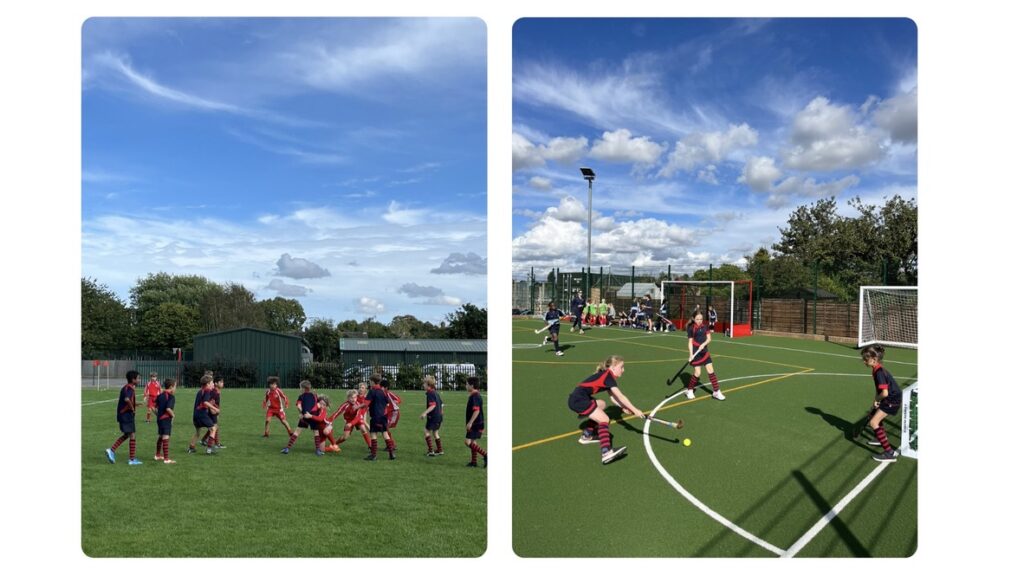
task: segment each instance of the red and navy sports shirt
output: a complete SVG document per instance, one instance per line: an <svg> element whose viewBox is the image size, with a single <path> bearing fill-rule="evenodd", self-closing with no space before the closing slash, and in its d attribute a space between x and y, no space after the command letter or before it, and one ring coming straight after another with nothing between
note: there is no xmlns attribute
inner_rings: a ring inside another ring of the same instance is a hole
<svg viewBox="0 0 1024 576"><path fill-rule="evenodd" d="M902 392L894 377L879 363L873 369L872 375L877 394L884 390L888 390L888 397L900 397Z"/></svg>
<svg viewBox="0 0 1024 576"><path fill-rule="evenodd" d="M170 419L173 417L166 411L173 410L175 406L175 396L165 391L158 396L156 401L157 409L157 416L158 420L166 419Z"/></svg>
<svg viewBox="0 0 1024 576"><path fill-rule="evenodd" d="M302 414L308 413L315 415L319 413L318 403L316 395L311 392L305 392L298 397L295 404L300 407Z"/></svg>
<svg viewBox="0 0 1024 576"><path fill-rule="evenodd" d="M369 390L366 397L369 403L369 412L372 420L382 420L386 418L387 413L386 411L389 404L389 398L383 389L377 385L373 385Z"/></svg>
<svg viewBox="0 0 1024 576"><path fill-rule="evenodd" d="M549 322L554 321L553 325L558 325L561 317L566 315L561 310L555 309L553 310L548 310L545 314L545 321Z"/></svg>
<svg viewBox="0 0 1024 576"><path fill-rule="evenodd" d="M427 409L434 405L434 409L428 416L428 418L443 415L443 404L435 389L428 389L426 392L426 397Z"/></svg>
<svg viewBox="0 0 1024 576"><path fill-rule="evenodd" d="M695 344L699 346L707 340L708 329L708 325L702 322L699 326L695 324L690 324L687 328L687 337L693 339Z"/></svg>
<svg viewBox="0 0 1024 576"><path fill-rule="evenodd" d="M483 403L479 391L475 391L469 395L466 410L466 421L468 424L470 420L475 412L479 413L478 417L473 423L473 429L480 430L484 429L484 422Z"/></svg>
<svg viewBox="0 0 1024 576"><path fill-rule="evenodd" d="M147 383L146 387L145 392L147 396L155 398L161 394L161 387L159 383L152 380Z"/></svg>
<svg viewBox="0 0 1024 576"><path fill-rule="evenodd" d="M266 394L265 401L269 408L273 410L281 410L282 408L287 406L288 401L287 397L280 388L273 390L268 390Z"/></svg>
<svg viewBox="0 0 1024 576"><path fill-rule="evenodd" d="M583 389L589 396L608 390L613 387L617 387L617 382L612 374L609 370L602 370L590 376L581 383L577 385L577 389Z"/></svg>
<svg viewBox="0 0 1024 576"><path fill-rule="evenodd" d="M117 413L118 415L130 413L134 414L136 405L135 398L135 388L132 384L127 384L121 388L117 406Z"/></svg>

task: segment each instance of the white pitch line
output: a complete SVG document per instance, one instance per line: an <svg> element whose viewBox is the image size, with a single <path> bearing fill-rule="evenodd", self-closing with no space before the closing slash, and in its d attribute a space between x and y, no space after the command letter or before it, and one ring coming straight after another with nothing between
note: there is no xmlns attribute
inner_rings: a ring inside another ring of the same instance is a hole
<svg viewBox="0 0 1024 576"><path fill-rule="evenodd" d="M843 358L860 362L862 361L861 357L842 354L797 349L782 347L754 344L743 342L738 342L733 339L722 339L715 342L743 346L798 352L810 354L831 356ZM886 360L884 364L898 364L916 366L918 363L896 361L892 360Z"/></svg>
<svg viewBox="0 0 1024 576"><path fill-rule="evenodd" d="M696 507L710 517L732 531L751 542L779 556L783 555L785 551L761 539L735 524L710 508L680 485L665 469L655 455L651 446L649 432L651 421L645 418L644 431L644 445L649 458L659 472L673 488ZM685 392L681 391L664 400L650 412L651 417L655 415L658 409L671 400ZM719 382L726 382L740 379L739 377L727 380L722 380Z"/></svg>
<svg viewBox="0 0 1024 576"><path fill-rule="evenodd" d="M802 536L787 550L780 556L784 558L792 558L814 538L822 530L857 496L885 469L890 462L880 462L870 474L866 477L848 494L824 516L806 533Z"/></svg>
<svg viewBox="0 0 1024 576"><path fill-rule="evenodd" d="M103 400L94 402L84 403L80 406L88 406L105 403L109 402L113 402L118 400L117 398L113 398L111 399Z"/></svg>

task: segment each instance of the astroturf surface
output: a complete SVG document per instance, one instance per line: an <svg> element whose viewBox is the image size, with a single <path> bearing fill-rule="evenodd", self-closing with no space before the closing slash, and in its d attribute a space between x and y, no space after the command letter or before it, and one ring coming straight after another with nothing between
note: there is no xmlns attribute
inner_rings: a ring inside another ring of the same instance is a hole
<svg viewBox="0 0 1024 576"><path fill-rule="evenodd" d="M709 348L726 401L713 400L706 369L693 401L680 394L692 371L666 385L686 360L685 332L655 333L613 327L590 329L582 336L564 326L560 336L566 355L556 358L552 345L538 346L544 336L533 334L541 320L513 321L513 550L523 557L775 557L788 553L801 557L909 557L917 547L917 460L905 457L882 466L870 457L880 449L866 445L867 436L851 434L862 423L875 393L870 373L855 349L833 343L761 336L731 339L715 334ZM568 393L611 353L626 358L620 389L636 406L648 412L663 403L656 416L669 421L684 420L683 430L650 424L647 451L643 423L611 405L613 445L627 447L627 457L602 466L598 444L578 444L580 420L567 408ZM884 364L903 387L917 379L917 351L889 348ZM891 444L900 446L900 417L888 416L885 423ZM845 499L845 507L827 523L815 526Z"/></svg>
<svg viewBox="0 0 1024 576"><path fill-rule="evenodd" d="M128 466L128 441L118 448L113 466L103 453L120 434L115 419L117 390L82 392L82 549L90 557L478 557L486 550L486 468L465 468L471 452L463 445L466 392L444 392L445 419L441 432L445 455L428 459L419 415L425 407L423 391L396 391L404 400L401 420L395 431L397 461L390 461L381 439L377 462L363 461L368 451L360 433L353 433L340 452L315 456L310 431L305 429L289 455L280 454L288 439L281 423L273 419L269 438L264 438L263 390L224 389L220 419L224 449L213 455L185 453L191 434L191 404L196 390L180 389L169 455L178 463L170 466L153 460L156 442L156 423L146 424L144 407L136 414L137 454L142 466ZM290 406L286 413L292 426L297 422L297 411ZM326 391L338 405L344 396L338 390ZM298 397L298 390L287 390L290 400ZM479 443L486 449L486 435Z"/></svg>

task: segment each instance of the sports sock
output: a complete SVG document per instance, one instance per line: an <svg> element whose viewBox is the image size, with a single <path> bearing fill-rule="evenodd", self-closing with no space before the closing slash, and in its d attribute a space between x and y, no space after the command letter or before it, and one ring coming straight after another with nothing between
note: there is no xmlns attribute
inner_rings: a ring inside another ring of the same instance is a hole
<svg viewBox="0 0 1024 576"><path fill-rule="evenodd" d="M691 375L691 378L688 385L688 389L692 390L693 389L699 384L699 378L695 375Z"/></svg>
<svg viewBox="0 0 1024 576"><path fill-rule="evenodd" d="M718 392L719 390L719 385L718 380L716 374L712 373L710 375L709 373L709 378L712 384L714 392Z"/></svg>
<svg viewBox="0 0 1024 576"><path fill-rule="evenodd" d="M431 436L427 436L426 435L425 440L427 446L428 452L434 452L433 444Z"/></svg>
<svg viewBox="0 0 1024 576"><path fill-rule="evenodd" d="M386 447L388 452L393 455L393 454L395 450L395 444L393 440L394 439L387 439L385 440L386 444Z"/></svg>
<svg viewBox="0 0 1024 576"><path fill-rule="evenodd" d="M297 439L297 435L293 433L290 437L287 446L290 449L294 444Z"/></svg>
<svg viewBox="0 0 1024 576"><path fill-rule="evenodd" d="M471 449L475 452L485 457L487 456L487 452L478 444L475 441L471 443Z"/></svg>
<svg viewBox="0 0 1024 576"><path fill-rule="evenodd" d="M331 446L332 445L338 444L337 443L332 430L332 432L328 433L327 437L330 442Z"/></svg>
<svg viewBox="0 0 1024 576"><path fill-rule="evenodd" d="M159 456L161 452L163 445L163 438L160 436L157 437L156 445L156 449L155 454Z"/></svg>
<svg viewBox="0 0 1024 576"><path fill-rule="evenodd" d="M169 438L162 440L162 445L163 455L165 460L169 459Z"/></svg>
<svg viewBox="0 0 1024 576"><path fill-rule="evenodd" d="M128 435L123 435L117 439L111 447L111 450L114 451L128 438Z"/></svg>
<svg viewBox="0 0 1024 576"><path fill-rule="evenodd" d="M435 440L437 449L437 452L441 452L443 451L442 446L441 437L434 438L436 439Z"/></svg>
<svg viewBox="0 0 1024 576"><path fill-rule="evenodd" d="M889 442L883 425L880 424L875 430L875 435L877 439L881 444L882 449L887 452L892 451L892 447Z"/></svg>
<svg viewBox="0 0 1024 576"><path fill-rule="evenodd" d="M362 434L365 441L369 449L370 446L371 448L371 438L369 434L364 432Z"/></svg>
<svg viewBox="0 0 1024 576"><path fill-rule="evenodd" d="M602 451L607 450L612 448L609 430L607 423L598 423L598 435L602 450Z"/></svg>
<svg viewBox="0 0 1024 576"><path fill-rule="evenodd" d="M471 451L471 462L474 464L478 463L477 462L477 453L475 449L474 448L474 444L472 443L468 446Z"/></svg>
<svg viewBox="0 0 1024 576"><path fill-rule="evenodd" d="M370 451L372 456L376 456L377 452L378 444L377 439L373 438L371 441Z"/></svg>
<svg viewBox="0 0 1024 576"><path fill-rule="evenodd" d="M130 459L134 460L136 457L136 438L130 438L129 443L129 451Z"/></svg>

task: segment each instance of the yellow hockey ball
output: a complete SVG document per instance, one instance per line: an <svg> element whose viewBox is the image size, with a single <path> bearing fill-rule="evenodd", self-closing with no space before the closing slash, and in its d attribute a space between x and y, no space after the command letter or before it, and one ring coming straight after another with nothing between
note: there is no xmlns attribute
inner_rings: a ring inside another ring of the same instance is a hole
<svg viewBox="0 0 1024 576"><path fill-rule="evenodd" d="M683 441L683 445L687 447L689 447L692 443L690 439L689 438L685 438Z"/></svg>

